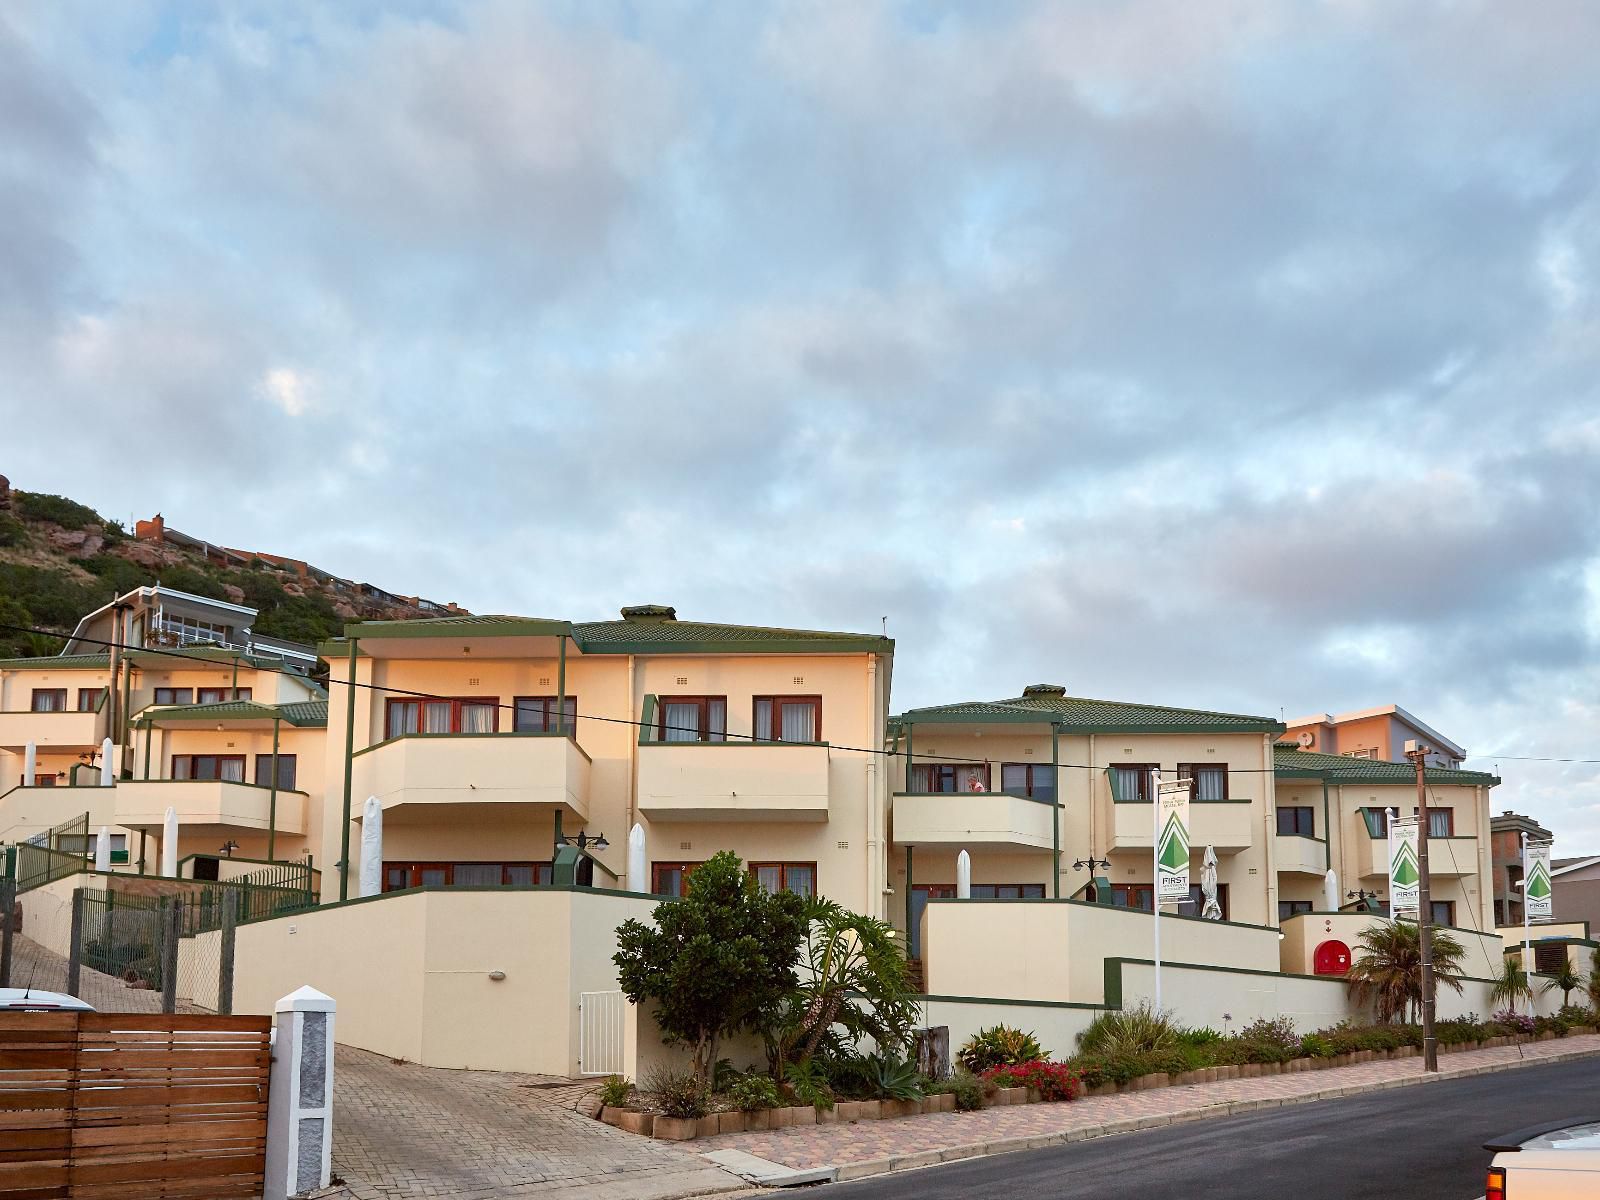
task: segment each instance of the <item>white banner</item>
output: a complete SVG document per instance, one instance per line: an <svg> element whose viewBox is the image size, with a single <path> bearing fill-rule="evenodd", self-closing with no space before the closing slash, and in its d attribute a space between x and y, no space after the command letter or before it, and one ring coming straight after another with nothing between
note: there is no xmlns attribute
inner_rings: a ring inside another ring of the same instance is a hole
<svg viewBox="0 0 1600 1200"><path fill-rule="evenodd" d="M1190 878L1189 799L1193 784L1189 778L1160 782L1157 795L1156 903L1172 903L1188 901L1190 894Z"/></svg>
<svg viewBox="0 0 1600 1200"><path fill-rule="evenodd" d="M1389 859L1390 913L1391 917L1405 915L1416 917L1419 909L1420 891L1420 870L1417 850L1419 823L1417 817L1391 817L1389 823Z"/></svg>
<svg viewBox="0 0 1600 1200"><path fill-rule="evenodd" d="M1524 899L1528 920L1548 919L1553 916L1552 882L1550 872L1551 843L1529 843L1524 846L1523 876L1525 884Z"/></svg>

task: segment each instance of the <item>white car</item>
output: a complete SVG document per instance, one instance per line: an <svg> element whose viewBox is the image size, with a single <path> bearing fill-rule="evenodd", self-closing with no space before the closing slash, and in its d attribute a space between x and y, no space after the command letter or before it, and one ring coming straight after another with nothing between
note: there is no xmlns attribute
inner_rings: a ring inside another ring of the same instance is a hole
<svg viewBox="0 0 1600 1200"><path fill-rule="evenodd" d="M94 1012L94 1008L83 1001L67 994L29 988L0 988L0 1012L50 1012L61 1011Z"/></svg>
<svg viewBox="0 0 1600 1200"><path fill-rule="evenodd" d="M1495 1154L1487 1176L1485 1200L1591 1200L1600 1194L1600 1120L1569 1121L1557 1126L1541 1125L1520 1130L1485 1144L1484 1149Z"/></svg>

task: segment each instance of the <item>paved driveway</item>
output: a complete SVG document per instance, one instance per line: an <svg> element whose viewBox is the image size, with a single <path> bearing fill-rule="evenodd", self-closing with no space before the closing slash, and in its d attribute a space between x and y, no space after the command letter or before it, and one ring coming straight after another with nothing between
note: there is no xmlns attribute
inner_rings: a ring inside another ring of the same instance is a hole
<svg viewBox="0 0 1600 1200"><path fill-rule="evenodd" d="M744 1188L748 1185L683 1148L623 1133L572 1109L578 1094L570 1087L550 1087L561 1081L508 1073L451 1071L404 1064L364 1051L340 1046L336 1057L333 1162L345 1186L331 1194L358 1200L407 1200L414 1197L448 1197L460 1200L531 1196L559 1190L564 1200L656 1200Z"/></svg>

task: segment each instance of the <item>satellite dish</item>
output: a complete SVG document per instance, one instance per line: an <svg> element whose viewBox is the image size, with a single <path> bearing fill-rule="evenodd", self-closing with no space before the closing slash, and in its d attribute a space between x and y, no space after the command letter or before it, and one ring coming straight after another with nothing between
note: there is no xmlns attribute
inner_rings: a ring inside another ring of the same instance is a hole
<svg viewBox="0 0 1600 1200"><path fill-rule="evenodd" d="M1315 743L1315 736L1310 730L1300 732L1297 738L1299 746L1303 749L1308 749Z"/></svg>

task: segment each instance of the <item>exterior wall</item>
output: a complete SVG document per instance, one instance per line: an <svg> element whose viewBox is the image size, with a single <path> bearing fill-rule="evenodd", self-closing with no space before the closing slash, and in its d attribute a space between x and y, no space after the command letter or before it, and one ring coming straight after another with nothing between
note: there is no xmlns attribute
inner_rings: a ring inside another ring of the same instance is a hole
<svg viewBox="0 0 1600 1200"><path fill-rule="evenodd" d="M1600 930L1600 865L1579 871L1553 877L1553 910L1562 921L1587 921L1592 929Z"/></svg>
<svg viewBox="0 0 1600 1200"><path fill-rule="evenodd" d="M854 910L883 915L883 780L874 755L831 749L825 752L826 821L809 812L801 819L721 821L649 815L638 808L639 766L642 756L676 754L681 747L640 745L638 723L646 695L727 695L727 729L734 742L695 747L711 774L758 762L764 750L740 743L753 732L753 695L821 694L823 740L854 747L881 746L887 710L887 666L872 655L670 656L583 655L569 651L565 691L577 700L576 744L588 758L587 820L566 818L565 833L605 834L611 846L595 854L620 882L625 874L628 830L638 822L647 832L647 862L699 862L727 848L749 861L815 862L819 891ZM385 812L385 858L510 860L550 858L554 804L527 802L503 806L510 811L490 814L491 804L439 803L439 814L405 814L402 807ZM513 697L556 694L557 662L554 657L457 661L357 657L358 683L437 695L494 698L501 704L500 728L511 729ZM338 897L345 736L344 658L330 661L332 689L326 756L330 819L323 824L324 899ZM384 738L384 693L363 688L357 694L356 750L375 745ZM452 769L461 788L473 778L474 760L469 737ZM351 796L352 877L358 838L362 792ZM628 881L629 887L649 888L645 881Z"/></svg>
<svg viewBox="0 0 1600 1200"><path fill-rule="evenodd" d="M1373 1018L1350 1001L1343 981L1265 972L1236 971L1164 964L1161 971L1162 1005L1185 1025L1235 1031L1259 1019L1290 1018L1300 1034L1327 1027L1346 1020L1369 1021ZM1155 1000L1155 969L1151 962L1118 960L1107 966L1120 974L1121 1007Z"/></svg>
<svg viewBox="0 0 1600 1200"><path fill-rule="evenodd" d="M1061 1058L1076 1052L1080 1035L1103 1009L1095 1006L1000 1000L975 997L947 997L930 995L922 998L922 1025L927 1028L948 1027L952 1063L963 1044L981 1029L1003 1024L1033 1033L1047 1055Z"/></svg>
<svg viewBox="0 0 1600 1200"><path fill-rule="evenodd" d="M1349 947L1353 956L1360 953L1360 937L1363 931L1384 919L1370 914L1313 912L1297 915L1283 923L1284 940L1280 944L1280 969L1284 972L1313 975L1315 949L1324 941L1337 940ZM1492 930L1485 932L1454 927L1447 931L1464 945L1466 952L1462 967L1464 974L1479 979L1492 979L1500 974L1504 944L1499 933Z"/></svg>

